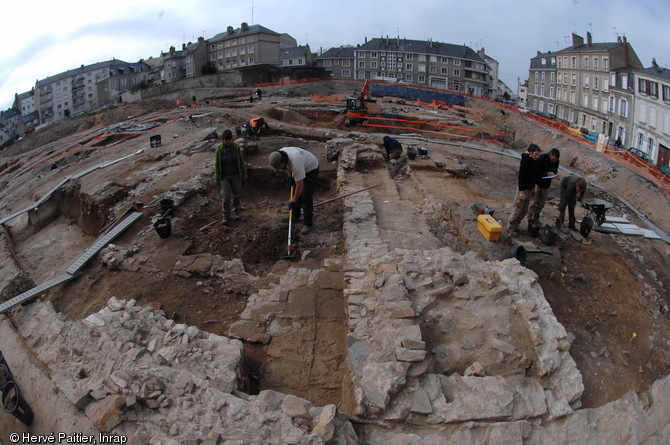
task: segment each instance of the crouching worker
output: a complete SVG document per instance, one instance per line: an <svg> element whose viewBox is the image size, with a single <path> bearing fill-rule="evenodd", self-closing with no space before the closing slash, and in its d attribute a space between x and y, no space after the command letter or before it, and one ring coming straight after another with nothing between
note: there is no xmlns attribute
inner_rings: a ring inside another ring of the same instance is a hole
<svg viewBox="0 0 670 445"><path fill-rule="evenodd" d="M308 151L298 147L285 147L273 152L269 156L269 162L272 168L276 170L285 170L289 178L289 185L295 188L292 198L288 205L290 211L291 209L293 221L297 221L304 211L304 224L301 234L306 235L311 232L313 224L313 195L319 171L319 163L317 158L313 154Z"/></svg>
<svg viewBox="0 0 670 445"><path fill-rule="evenodd" d="M247 126L247 132L250 137L254 137L254 136L258 138L262 128L268 128L267 124L263 117L258 117L250 120Z"/></svg>
<svg viewBox="0 0 670 445"><path fill-rule="evenodd" d="M556 217L555 225L557 229L563 227L566 207L568 211L568 228L573 231L577 231L576 225L575 208L577 201L581 201L587 186L587 182L584 178L574 175L566 176L561 182L560 195L560 200Z"/></svg>
<svg viewBox="0 0 670 445"><path fill-rule="evenodd" d="M401 143L395 139L389 136L385 136L383 139L383 144L386 151L386 160L393 159L397 159L401 156L403 149Z"/></svg>
<svg viewBox="0 0 670 445"><path fill-rule="evenodd" d="M223 224L229 224L230 220L231 200L232 197L233 212L235 220L240 220L240 201L242 180L247 178L247 167L243 157L243 152L238 143L233 142L233 136L230 130L223 131L223 143L218 145L215 151L215 176L222 200L223 216Z"/></svg>

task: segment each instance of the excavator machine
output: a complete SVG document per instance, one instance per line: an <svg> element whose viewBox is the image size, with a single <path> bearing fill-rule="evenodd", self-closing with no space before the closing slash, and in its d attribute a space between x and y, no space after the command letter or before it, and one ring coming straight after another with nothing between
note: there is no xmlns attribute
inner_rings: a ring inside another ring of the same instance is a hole
<svg viewBox="0 0 670 445"><path fill-rule="evenodd" d="M344 125L349 126L364 123L368 120L368 112L366 104L366 98L369 99L369 78L365 83L359 95L346 97L346 106L347 118Z"/></svg>

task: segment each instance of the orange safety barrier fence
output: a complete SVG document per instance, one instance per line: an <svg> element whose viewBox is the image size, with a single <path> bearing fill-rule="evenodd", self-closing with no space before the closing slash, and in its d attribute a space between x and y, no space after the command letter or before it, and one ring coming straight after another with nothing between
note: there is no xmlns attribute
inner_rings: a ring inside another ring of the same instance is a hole
<svg viewBox="0 0 670 445"><path fill-rule="evenodd" d="M374 117L368 116L367 119L372 120L385 120L399 122L404 122L416 124L421 124L440 127L457 129L482 134L487 134L495 136L506 136L506 133L497 133L487 132L475 129L457 126L444 124L434 123L423 121L419 121L403 119L398 119L382 117Z"/></svg>
<svg viewBox="0 0 670 445"><path fill-rule="evenodd" d="M341 96L337 95L328 95L310 94L310 100L316 102L342 102Z"/></svg>
<svg viewBox="0 0 670 445"><path fill-rule="evenodd" d="M482 138L477 138L472 136L456 134L439 131L421 129L413 127L401 126L386 125L372 124L360 124L358 125L369 127L384 128L407 129L413 130L418 132L427 133L438 134L456 137L462 138L470 140L477 140L499 144L503 144L503 142L499 141Z"/></svg>

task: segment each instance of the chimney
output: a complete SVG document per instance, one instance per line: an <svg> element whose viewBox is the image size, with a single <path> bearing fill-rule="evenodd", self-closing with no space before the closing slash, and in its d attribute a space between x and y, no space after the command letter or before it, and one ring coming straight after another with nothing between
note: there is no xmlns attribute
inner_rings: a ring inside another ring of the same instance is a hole
<svg viewBox="0 0 670 445"><path fill-rule="evenodd" d="M625 58L625 66L630 66L628 43L626 38L624 35L623 37L624 52Z"/></svg>
<svg viewBox="0 0 670 445"><path fill-rule="evenodd" d="M541 51L538 50L537 53L537 57L541 56Z"/></svg>
<svg viewBox="0 0 670 445"><path fill-rule="evenodd" d="M227 29L227 31L228 35L232 35L234 30L232 26L228 26Z"/></svg>
<svg viewBox="0 0 670 445"><path fill-rule="evenodd" d="M584 42L583 38L575 33L572 33L572 38L573 48L578 48L584 46Z"/></svg>
<svg viewBox="0 0 670 445"><path fill-rule="evenodd" d="M182 51L186 49L186 44L184 43L182 43Z"/></svg>
<svg viewBox="0 0 670 445"><path fill-rule="evenodd" d="M367 44L368 40L367 41L367 36L365 36L365 44Z"/></svg>
<svg viewBox="0 0 670 445"><path fill-rule="evenodd" d="M204 42L204 37L199 37L198 40L199 44L200 43Z"/></svg>
<svg viewBox="0 0 670 445"><path fill-rule="evenodd" d="M244 32L248 31L249 28L247 22L242 22L241 27L242 31Z"/></svg>
<svg viewBox="0 0 670 445"><path fill-rule="evenodd" d="M587 44L590 48L592 45L592 36L590 32L587 32Z"/></svg>
<svg viewBox="0 0 670 445"><path fill-rule="evenodd" d="M652 66L653 68L657 68L659 67L657 63L655 58L652 58Z"/></svg>
<svg viewBox="0 0 670 445"><path fill-rule="evenodd" d="M175 48L174 46L170 46L169 51L170 53L174 53L175 52Z"/></svg>

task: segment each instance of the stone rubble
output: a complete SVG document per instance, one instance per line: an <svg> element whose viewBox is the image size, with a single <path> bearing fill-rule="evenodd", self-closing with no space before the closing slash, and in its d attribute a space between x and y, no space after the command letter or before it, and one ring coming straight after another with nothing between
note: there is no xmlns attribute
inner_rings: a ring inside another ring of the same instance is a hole
<svg viewBox="0 0 670 445"><path fill-rule="evenodd" d="M81 409L99 431L126 436L133 443L271 443L318 444L332 441L352 444L358 442L351 423L334 406L316 407L307 400L273 391L263 391L255 397L241 392L243 351L241 341L204 332L195 327L176 323L155 312L152 308L136 306L134 300L125 301L112 298L104 309L79 322L74 322L55 312L50 303L37 302L15 312L14 319L20 334L41 363L48 368L55 386L72 404ZM65 432L68 425L53 425Z"/></svg>

